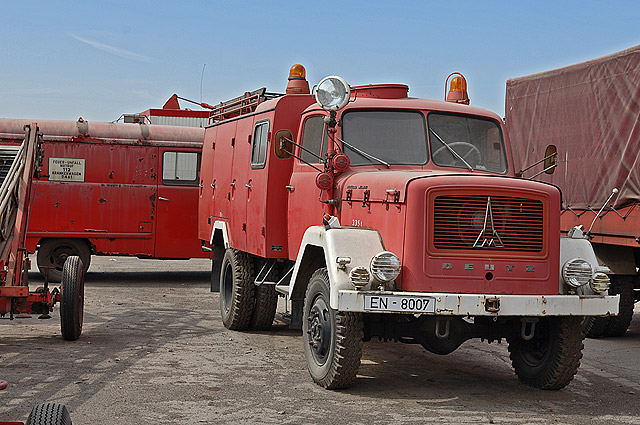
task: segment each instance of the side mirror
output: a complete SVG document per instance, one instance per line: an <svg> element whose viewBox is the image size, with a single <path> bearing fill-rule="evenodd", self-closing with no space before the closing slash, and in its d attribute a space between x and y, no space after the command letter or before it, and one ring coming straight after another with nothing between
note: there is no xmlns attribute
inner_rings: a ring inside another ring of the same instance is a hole
<svg viewBox="0 0 640 425"><path fill-rule="evenodd" d="M289 130L284 129L276 132L274 139L274 148L276 157L280 159L290 159L293 155L293 133Z"/></svg>
<svg viewBox="0 0 640 425"><path fill-rule="evenodd" d="M553 145L548 145L545 151L544 158L544 172L547 174L553 174L557 166L557 148Z"/></svg>

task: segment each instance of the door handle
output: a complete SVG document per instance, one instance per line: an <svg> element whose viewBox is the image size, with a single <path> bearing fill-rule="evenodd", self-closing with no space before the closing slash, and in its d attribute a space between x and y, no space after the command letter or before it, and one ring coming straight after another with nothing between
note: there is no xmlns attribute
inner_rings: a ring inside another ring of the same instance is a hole
<svg viewBox="0 0 640 425"><path fill-rule="evenodd" d="M293 192L295 189L293 185L289 185L285 186L286 188L287 189L291 192Z"/></svg>
<svg viewBox="0 0 640 425"><path fill-rule="evenodd" d="M171 201L167 198L161 197L158 197L158 200L165 201Z"/></svg>

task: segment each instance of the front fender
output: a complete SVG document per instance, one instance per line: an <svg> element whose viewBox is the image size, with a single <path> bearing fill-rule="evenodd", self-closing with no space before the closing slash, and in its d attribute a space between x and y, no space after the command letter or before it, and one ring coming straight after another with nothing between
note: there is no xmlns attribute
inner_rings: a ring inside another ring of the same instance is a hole
<svg viewBox="0 0 640 425"><path fill-rule="evenodd" d="M566 294L568 287L563 278L562 273L563 265L568 261L577 258L582 258L591 264L592 273L596 272L599 266L598 260L591 244L588 240L583 238L561 237L560 244L560 260L559 281L560 285L559 292L561 294ZM593 291L587 284L578 289L579 295L594 295Z"/></svg>
<svg viewBox="0 0 640 425"><path fill-rule="evenodd" d="M324 226L314 226L307 229L304 235L292 275L290 293L305 293L307 282L300 278L300 271L304 266L306 248L312 246L322 249L330 283L330 304L333 309L338 309L338 295L340 290L350 290L354 289L349 280L349 273L353 268L361 266L369 270L372 258L380 252L385 250L382 239L378 231L371 229L352 227L331 228L326 230ZM340 268L336 261L338 257L350 258L350 262L344 268ZM372 285L376 284L371 276L369 284L364 289L372 289Z"/></svg>

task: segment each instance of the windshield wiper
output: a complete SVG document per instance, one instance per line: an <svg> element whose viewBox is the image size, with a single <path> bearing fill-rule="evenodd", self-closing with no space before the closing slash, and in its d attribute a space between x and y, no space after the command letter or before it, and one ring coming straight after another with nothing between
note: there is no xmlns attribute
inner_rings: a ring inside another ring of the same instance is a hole
<svg viewBox="0 0 640 425"><path fill-rule="evenodd" d="M466 165L466 166L470 171L474 171L474 168L459 154L444 141L432 128L429 129L438 139L452 154Z"/></svg>
<svg viewBox="0 0 640 425"><path fill-rule="evenodd" d="M339 141L351 149L364 156L381 164L387 166L385 167L390 168L390 165L386 162L376 157L361 150L350 144L339 138L338 139Z"/></svg>

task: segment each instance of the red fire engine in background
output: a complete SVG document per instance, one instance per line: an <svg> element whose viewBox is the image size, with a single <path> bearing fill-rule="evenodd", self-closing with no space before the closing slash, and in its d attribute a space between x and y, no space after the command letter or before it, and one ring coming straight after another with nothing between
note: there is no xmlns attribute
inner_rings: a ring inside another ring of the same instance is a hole
<svg viewBox="0 0 640 425"><path fill-rule="evenodd" d="M203 250L197 238L197 210L200 154L204 132L203 128L139 124L88 122L81 119L76 121L38 121L43 138L44 159L41 179L36 184L26 242L28 252L38 250L37 263L42 274L48 273L49 281L60 281L63 265L68 256L75 255L81 258L86 272L92 255L129 255L143 258L180 259L209 257L210 253ZM17 139L25 120L11 119L0 119L0 140L7 142Z"/></svg>
<svg viewBox="0 0 640 425"><path fill-rule="evenodd" d="M566 386L579 368L582 346L581 317L616 314L618 297L606 296L609 278L599 270L591 245L576 230L570 238L559 238L560 192L551 185L516 178L506 129L497 114L469 106L465 78L454 74L447 102L409 98L406 84L350 86L340 77L326 77L318 85L313 99L301 64L292 66L285 95L274 95L261 89L216 106L205 132L200 185L199 238L213 247L212 291L219 289L222 320L227 329L267 329L273 322L278 294L287 297L288 317L293 327L302 328L307 365L314 382L329 389L351 385L361 360L362 342L374 337L418 344L437 354L449 354L469 338L484 338L490 342L507 338L515 372L522 381L537 388L556 389Z"/></svg>

